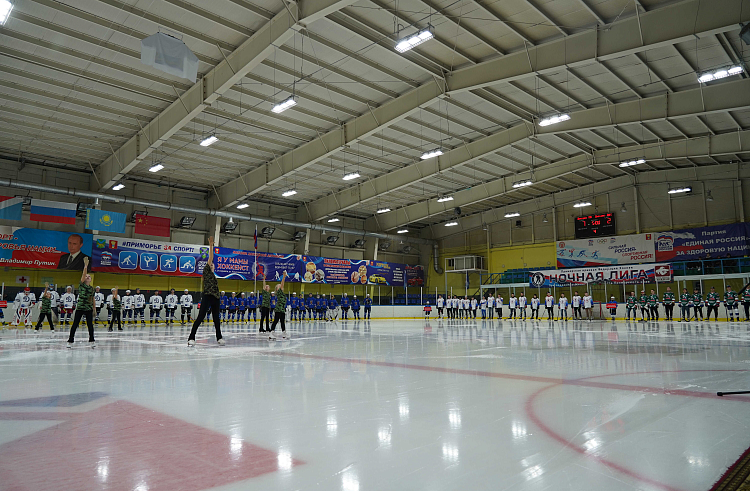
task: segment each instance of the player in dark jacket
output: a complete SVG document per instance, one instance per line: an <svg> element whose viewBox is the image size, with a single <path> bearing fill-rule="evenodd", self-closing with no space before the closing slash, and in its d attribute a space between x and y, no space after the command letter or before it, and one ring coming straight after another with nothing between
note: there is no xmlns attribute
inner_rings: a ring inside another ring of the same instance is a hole
<svg viewBox="0 0 750 491"><path fill-rule="evenodd" d="M361 304L359 300L356 295L354 295L352 300L351 305L353 316L356 319L360 319L360 314Z"/></svg>

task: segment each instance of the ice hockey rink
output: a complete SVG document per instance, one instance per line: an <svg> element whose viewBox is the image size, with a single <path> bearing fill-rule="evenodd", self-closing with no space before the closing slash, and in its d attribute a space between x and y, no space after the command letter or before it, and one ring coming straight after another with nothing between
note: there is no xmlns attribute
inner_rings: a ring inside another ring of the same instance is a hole
<svg viewBox="0 0 750 491"><path fill-rule="evenodd" d="M67 490L100 489L162 490L337 489L348 491L379 489L508 489L707 490L716 482L747 448L750 396L717 397L715 392L749 389L750 337L746 323L666 323L437 320L387 320L290 323L291 341L271 341L255 332L255 326L225 326L226 347L219 347L206 326L200 329L197 348L186 347L187 330L179 326L139 327L116 333L97 332L99 347L90 350L83 329L73 350L66 350L63 334L3 330L0 339L0 489Z"/></svg>

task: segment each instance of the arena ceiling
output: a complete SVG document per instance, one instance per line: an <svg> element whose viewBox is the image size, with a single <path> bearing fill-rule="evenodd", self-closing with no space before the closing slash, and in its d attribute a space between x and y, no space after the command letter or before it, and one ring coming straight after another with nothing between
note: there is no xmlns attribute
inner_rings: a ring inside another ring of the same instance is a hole
<svg viewBox="0 0 750 491"><path fill-rule="evenodd" d="M0 30L0 152L7 158L34 158L57 165L92 170L91 188L111 192L114 184L146 180L207 190L216 207L231 208L255 200L303 207L310 220L326 220L338 214L370 220L375 228L390 232L407 225L417 229L449 220L456 205L468 215L627 175L750 161L750 48L738 36L743 23L750 21L750 0L683 1L633 0L302 0L298 3L264 0L15 0L10 19ZM198 82L193 84L140 63L140 40L159 31L181 38L200 60ZM399 39L430 27L434 38L403 54L394 49ZM699 74L733 66L742 67L737 74L700 85ZM570 114L569 121L542 127L539 120L558 114ZM297 105L277 115L271 107L293 95ZM422 161L421 154L439 148L444 155ZM198 143L213 133L220 141L205 148ZM647 162L621 169L620 162L641 158ZM361 177L345 182L343 175L354 171ZM514 189L511 184L528 180L534 184ZM157 162L165 167L157 173L148 172Z"/></svg>

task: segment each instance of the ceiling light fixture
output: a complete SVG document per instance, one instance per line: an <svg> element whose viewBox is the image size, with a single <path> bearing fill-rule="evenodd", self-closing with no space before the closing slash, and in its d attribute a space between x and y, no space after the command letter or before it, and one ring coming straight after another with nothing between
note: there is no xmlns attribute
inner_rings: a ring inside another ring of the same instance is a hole
<svg viewBox="0 0 750 491"><path fill-rule="evenodd" d="M507 218L511 218L520 216L520 213L518 212L509 212L504 215L506 219Z"/></svg>
<svg viewBox="0 0 750 491"><path fill-rule="evenodd" d="M4 25L8 19L13 8L13 4L8 0L0 0L0 25Z"/></svg>
<svg viewBox="0 0 750 491"><path fill-rule="evenodd" d="M211 145L219 140L215 135L211 135L204 139L200 142L200 146L207 147Z"/></svg>
<svg viewBox="0 0 750 491"><path fill-rule="evenodd" d="M396 44L395 48L398 53L403 53L433 38L433 35L429 28L422 30L415 34L402 39Z"/></svg>
<svg viewBox="0 0 750 491"><path fill-rule="evenodd" d="M582 202L579 202L574 204L573 207L575 208L579 208L589 206L593 203L586 201Z"/></svg>
<svg viewBox="0 0 750 491"><path fill-rule="evenodd" d="M452 195L448 195L450 196L443 196L438 198L437 201L439 203L446 202L450 201L454 199Z"/></svg>
<svg viewBox="0 0 750 491"><path fill-rule="evenodd" d="M668 190L668 194L677 194L682 193L689 192L693 189L690 187L683 187L681 188L673 188Z"/></svg>
<svg viewBox="0 0 750 491"><path fill-rule="evenodd" d="M156 164L149 168L149 172L155 173L163 169L164 169L164 167L163 165L159 163L160 164Z"/></svg>
<svg viewBox="0 0 750 491"><path fill-rule="evenodd" d="M405 229L401 229L396 232L399 234L408 233L409 231L408 229L404 228Z"/></svg>
<svg viewBox="0 0 750 491"><path fill-rule="evenodd" d="M121 182L118 183L111 188L115 191L118 191L124 189L125 187L125 185Z"/></svg>
<svg viewBox="0 0 750 491"><path fill-rule="evenodd" d="M439 156L443 154L443 151L440 149L435 149L430 151L426 152L421 155L421 159L424 160Z"/></svg>
<svg viewBox="0 0 750 491"><path fill-rule="evenodd" d="M335 218L330 218L328 221L328 223L333 223L338 222L341 220L338 218L333 217Z"/></svg>
<svg viewBox="0 0 750 491"><path fill-rule="evenodd" d="M291 190L284 191L282 194L283 197L288 197L297 194L297 191L294 189L289 189Z"/></svg>
<svg viewBox="0 0 750 491"><path fill-rule="evenodd" d="M342 179L346 181L358 178L360 177L360 174L357 172L350 172L352 173L345 174Z"/></svg>
<svg viewBox="0 0 750 491"><path fill-rule="evenodd" d="M290 96L290 97L279 103L275 105L271 110L275 113L281 113L293 106L297 104L296 100L295 100L294 96Z"/></svg>
<svg viewBox="0 0 750 491"><path fill-rule="evenodd" d="M619 167L623 168L626 167L632 166L645 163L646 161L647 160L640 158L642 159L636 159L628 161L624 161L619 164Z"/></svg>
<svg viewBox="0 0 750 491"><path fill-rule="evenodd" d="M734 66L719 68L719 69L699 74L698 78L699 82L704 83L725 78L732 75L736 75L742 73L743 69L740 65L734 65Z"/></svg>
<svg viewBox="0 0 750 491"><path fill-rule="evenodd" d="M458 222L452 221L454 222L449 222L445 224L446 227L450 227L458 225Z"/></svg>
<svg viewBox="0 0 750 491"><path fill-rule="evenodd" d="M534 183L530 180L526 180L524 181L520 181L513 183L512 187L515 188L519 188L528 186Z"/></svg>
<svg viewBox="0 0 750 491"><path fill-rule="evenodd" d="M572 119L568 114L560 114L546 118L540 120L538 124L543 127L546 126L551 125Z"/></svg>
<svg viewBox="0 0 750 491"><path fill-rule="evenodd" d="M250 206L249 205L248 203L241 203L237 205L237 209L244 209Z"/></svg>
<svg viewBox="0 0 750 491"><path fill-rule="evenodd" d="M385 207L387 208L381 208L377 210L377 213L380 214L388 212L392 211L390 210L392 209Z"/></svg>

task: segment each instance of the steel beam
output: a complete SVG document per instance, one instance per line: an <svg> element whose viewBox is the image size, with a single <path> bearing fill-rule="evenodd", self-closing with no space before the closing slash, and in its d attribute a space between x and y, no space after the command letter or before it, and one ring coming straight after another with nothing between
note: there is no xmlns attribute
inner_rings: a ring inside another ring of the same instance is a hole
<svg viewBox="0 0 750 491"><path fill-rule="evenodd" d="M323 197L308 204L311 220L317 220L417 182L437 175L448 170L471 162L534 135L543 134L555 134L588 129L608 127L646 121L657 121L730 110L736 108L750 106L750 80L742 79L712 86L598 107L576 112L569 121L545 127L537 127L524 123L459 146L438 157L415 163Z"/></svg>

